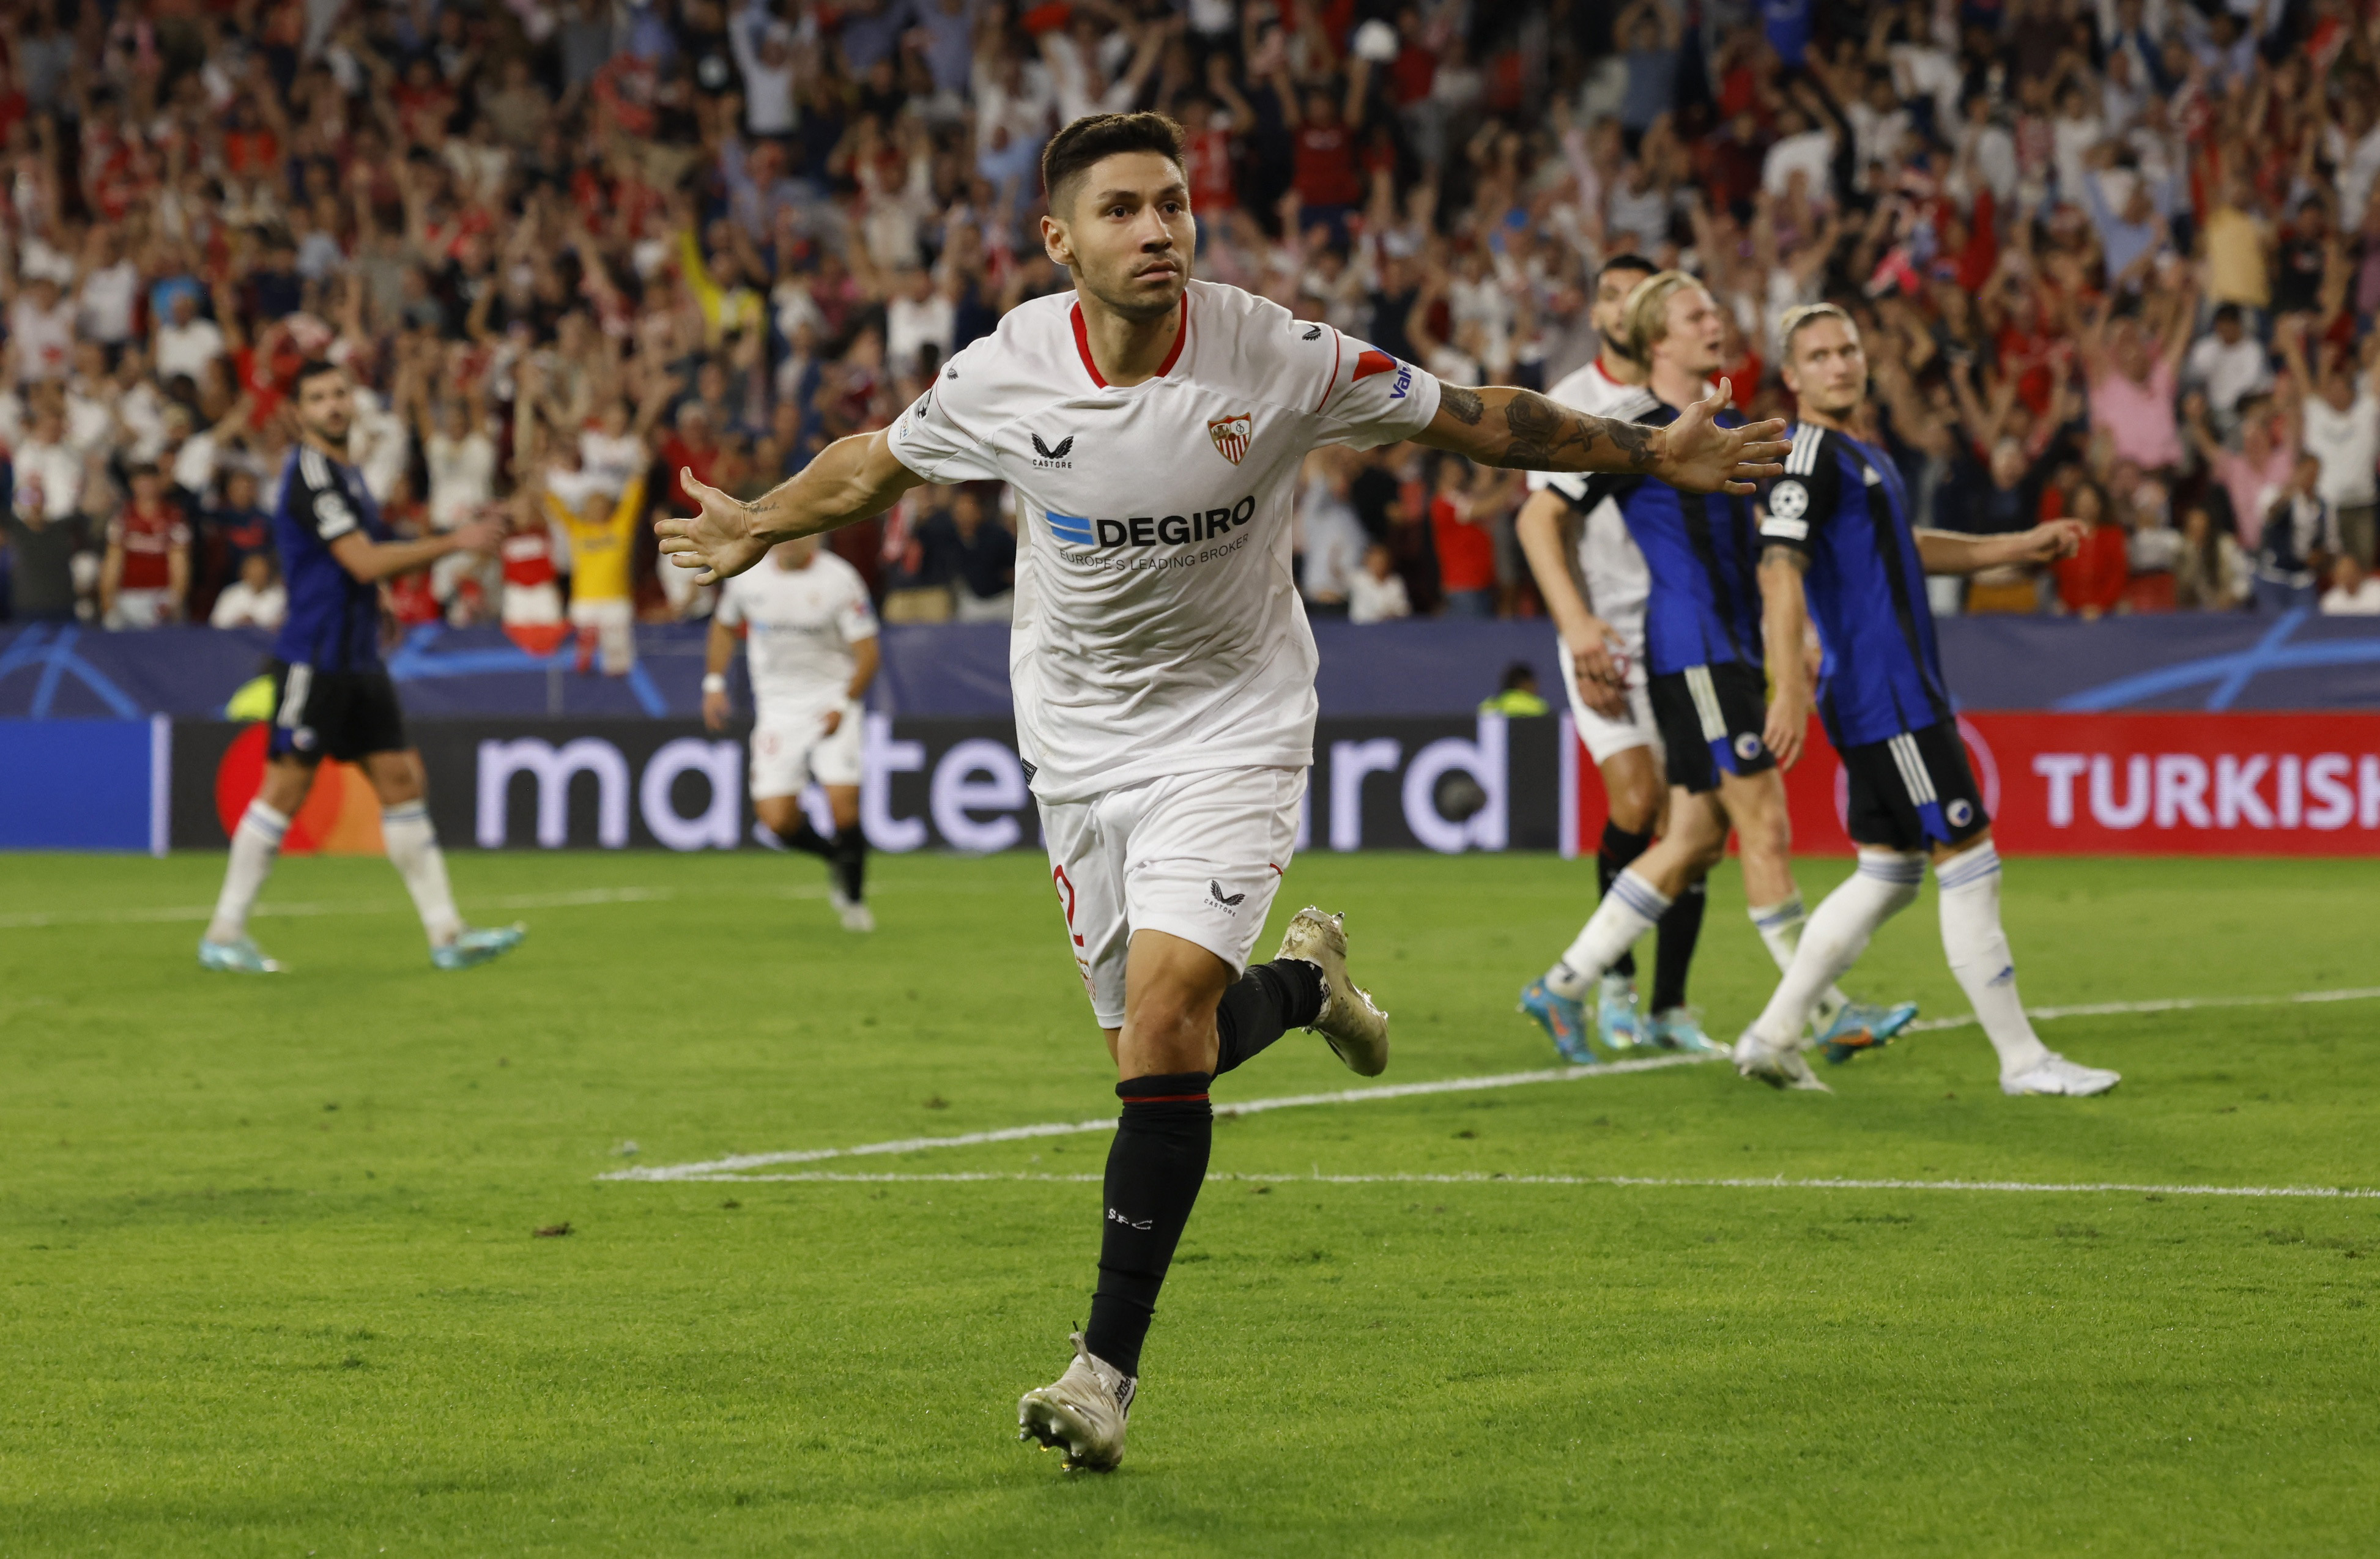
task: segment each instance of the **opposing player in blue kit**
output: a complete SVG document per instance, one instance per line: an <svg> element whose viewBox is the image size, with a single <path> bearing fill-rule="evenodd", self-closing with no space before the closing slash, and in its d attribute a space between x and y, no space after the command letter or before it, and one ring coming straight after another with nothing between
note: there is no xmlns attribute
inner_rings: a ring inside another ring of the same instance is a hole
<svg viewBox="0 0 2380 1559"><path fill-rule="evenodd" d="M1573 1060L1584 1048L1586 1001L1600 978L1723 858L1730 828L1738 839L1751 917L1780 969L1790 966L1804 916L1790 864L1790 826L1779 765L1796 757L1810 709L1769 706L1764 667L1803 659L1802 627L1784 632L1764 611L1753 504L1741 495L1685 492L1656 477L1611 472L1554 486L1584 517L1608 501L1615 504L1651 575L1643 634L1647 701L1664 756L1670 798L1664 833L1614 877L1600 905L1560 960L1521 993L1521 1006ZM1633 359L1648 369L1645 387L1609 402L1605 414L1664 427L1703 398L1719 362L1726 322L1710 295L1694 277L1674 270L1649 277L1632 289L1623 311ZM1827 1005L1818 1038L1835 1044L1887 1037L1914 1017L1913 1005L1879 1009L1855 1004L1830 986L1815 995ZM1621 685L1608 674L1599 685L1581 685L1581 697L1621 713Z"/></svg>
<svg viewBox="0 0 2380 1559"><path fill-rule="evenodd" d="M1773 634L1795 638L1813 621L1824 651L1815 704L1848 777L1847 828L1860 853L1856 873L1818 906L1769 1005L1735 1047L1739 1071L1779 1087L1822 1088L1799 1050L1803 1021L1816 995L1849 968L1883 922L1915 900L1929 855L1937 871L1945 954L1998 1056L2004 1093L2086 1095L2114 1088L2119 1074L2074 1063L2043 1046L2022 1009L1999 913L1999 862L1942 675L1924 576L2052 561L2076 551L2081 527L2064 520L1998 537L1972 537L1913 529L1900 474L1887 453L1858 435L1869 374L1857 326L1842 309L1824 303L1792 310L1783 320L1783 381L1801 401L1784 475L1769 486L1761 527L1761 580ZM1797 657L1771 658L1779 707L1809 708L1806 665ZM1771 733L1782 759L1803 727Z"/></svg>

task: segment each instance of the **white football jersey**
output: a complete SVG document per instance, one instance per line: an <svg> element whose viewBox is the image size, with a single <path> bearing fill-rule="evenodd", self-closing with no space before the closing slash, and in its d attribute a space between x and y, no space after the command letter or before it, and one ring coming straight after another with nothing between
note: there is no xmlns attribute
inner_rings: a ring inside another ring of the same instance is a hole
<svg viewBox="0 0 2380 1559"><path fill-rule="evenodd" d="M746 627L749 672L759 716L838 707L844 703L855 669L853 645L877 636L878 628L864 579L849 562L823 549L801 570L784 568L771 556L723 583L714 612L727 627Z"/></svg>
<svg viewBox="0 0 2380 1559"><path fill-rule="evenodd" d="M1650 587L1649 569L1615 502L1607 499L1585 517L1577 549L1579 566L1586 583L1592 610L1610 627L1632 657L1642 659L1645 612ZM1598 417L1633 419L1656 403L1646 389L1613 381L1602 369L1598 359L1566 376L1546 393L1556 403ZM1574 498L1585 492L1585 477L1530 471L1526 480L1532 491L1551 486Z"/></svg>
<svg viewBox="0 0 2380 1559"><path fill-rule="evenodd" d="M1154 378L1128 389L1109 385L1097 370L1073 294L1044 296L1009 312L994 333L963 349L891 430L892 452L928 481L1004 480L1019 496L1020 526L1011 666L1019 740L1042 800L1072 802L1157 777L1240 767L1301 767L1311 764L1317 651L1292 576L1292 515L1300 462L1318 444L1371 448L1415 436L1436 416L1439 383L1422 370L1238 288L1192 281L1173 356Z"/></svg>

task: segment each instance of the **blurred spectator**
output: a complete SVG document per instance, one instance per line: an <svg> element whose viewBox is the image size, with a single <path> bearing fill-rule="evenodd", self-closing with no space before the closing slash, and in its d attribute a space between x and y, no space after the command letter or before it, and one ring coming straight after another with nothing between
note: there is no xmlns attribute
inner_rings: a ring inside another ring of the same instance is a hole
<svg viewBox="0 0 2380 1559"><path fill-rule="evenodd" d="M2317 584L2339 549L2332 513L2318 492L2321 463L2309 454L2297 460L2287 482L2265 511L2254 559L2254 598L2259 610L2276 612L2313 607Z"/></svg>
<svg viewBox="0 0 2380 1559"><path fill-rule="evenodd" d="M168 481L153 464L142 463L130 471L131 497L110 523L99 586L99 603L104 627L112 629L152 628L181 620L190 584L191 531L182 508L167 500Z"/></svg>
<svg viewBox="0 0 2380 1559"><path fill-rule="evenodd" d="M2253 572L2244 552L2231 534L2216 524L2209 507L2200 503L2185 510L2182 528L2182 550L2175 569L2177 606L2184 610L2235 610L2250 597Z"/></svg>
<svg viewBox="0 0 2380 1559"><path fill-rule="evenodd" d="M286 594L270 552L254 551L242 558L238 577L218 595L207 622L214 628L257 627L270 630L279 628L286 611Z"/></svg>
<svg viewBox="0 0 2380 1559"><path fill-rule="evenodd" d="M77 568L90 569L90 530L80 509L86 461L65 444L65 419L54 394L42 396L29 426L11 452L11 485L7 526L12 619L18 622L74 620L78 616L79 585Z"/></svg>
<svg viewBox="0 0 2380 1559"><path fill-rule="evenodd" d="M1535 671L1526 662L1512 662L1504 671L1496 695L1483 701L1479 707L1482 712L1522 718L1543 716L1550 712L1550 707L1540 694Z"/></svg>
<svg viewBox="0 0 2380 1559"><path fill-rule="evenodd" d="M1478 490L1468 461L1451 455L1439 458L1429 513L1441 590L1449 616L1485 619L1495 615L1497 578L1494 540L1477 509Z"/></svg>
<svg viewBox="0 0 2380 1559"><path fill-rule="evenodd" d="M2085 478L2066 495L2064 517L2078 520L2088 527L2079 552L2057 564L2058 598L2064 610L2091 622L2114 610L2124 595L2130 571L2126 534L2109 506L2106 492L2095 483Z"/></svg>
<svg viewBox="0 0 2380 1559"><path fill-rule="evenodd" d="M2351 555L2342 553L2333 564L2329 587L2320 598L2319 609L2324 615L2380 616L2380 578L2375 578Z"/></svg>
<svg viewBox="0 0 2380 1559"><path fill-rule="evenodd" d="M2193 343L2185 360L2184 381L2203 391L2216 425L2227 429L2236 425L2239 405L2244 397L2268 390L2273 379L2265 346L2247 333L2239 305L2225 303L2214 309L2212 331Z"/></svg>
<svg viewBox="0 0 2380 1559"><path fill-rule="evenodd" d="M2346 346L2319 343L2322 368L2310 372L2306 356L2308 331L2304 316L2287 319L2278 333L2294 381L2312 390L2303 396L2301 412L2303 444L2322 466L2318 493L2331 507L2342 550L2367 571L2374 560L2375 466L2380 466L2380 396L2374 390L2376 335L2365 337L2360 366Z"/></svg>
<svg viewBox="0 0 2380 1559"><path fill-rule="evenodd" d="M979 488L964 484L953 493L950 507L929 517L924 528L926 550L945 558L956 620L963 622L1008 622L1013 618L1016 544L1015 535L1003 516L989 514Z"/></svg>
<svg viewBox="0 0 2380 1559"><path fill-rule="evenodd" d="M1348 612L1351 622L1367 624L1408 617L1414 612L1403 580L1396 574L1394 555L1385 544L1375 542L1366 549L1362 568L1350 583Z"/></svg>

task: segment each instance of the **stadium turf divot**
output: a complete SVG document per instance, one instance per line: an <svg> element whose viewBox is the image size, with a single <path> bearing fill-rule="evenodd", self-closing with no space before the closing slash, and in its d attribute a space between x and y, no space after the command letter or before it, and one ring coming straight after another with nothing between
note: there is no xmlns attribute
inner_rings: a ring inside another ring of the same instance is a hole
<svg viewBox="0 0 2380 1559"><path fill-rule="evenodd" d="M843 1158L984 1145L1056 1136L1114 1130L1112 1117L1073 1122L1050 1122L948 1136L917 1137L844 1147L741 1154L686 1164L631 1167L599 1175L597 1179L655 1182L787 1178L747 1175L749 1170ZM1363 1103L1632 1074L1725 1059L1724 1055L1678 1054L1582 1067L1573 1066L1427 1081L1216 1105L1217 1117L1247 1116L1282 1108ZM2027 1009L2035 1021L2077 1017L2146 1014L2207 1009L2266 1007L2380 998L2380 987L2360 987L2274 996L2190 997ZM2315 1190L2218 1190L2213 1188L2039 1187L2011 1183L2003 1189L2203 1190L2210 1194L2296 1195L2380 1194ZM1546 1183L1675 1185L1770 1185L1783 1181L1554 1180ZM1969 1015L1915 1022L1904 1033L1946 1031L1973 1024ZM1876 1188L1928 1189L1934 1182L1875 1182ZM1943 1182L1946 1189L1996 1189L1981 1182ZM1846 1182L1806 1182L1811 1185L1850 1185Z"/></svg>

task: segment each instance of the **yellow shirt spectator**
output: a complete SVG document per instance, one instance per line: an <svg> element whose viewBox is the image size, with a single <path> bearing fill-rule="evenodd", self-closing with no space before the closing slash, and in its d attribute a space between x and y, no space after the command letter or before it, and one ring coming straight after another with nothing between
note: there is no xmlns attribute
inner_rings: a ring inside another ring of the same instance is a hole
<svg viewBox="0 0 2380 1559"><path fill-rule="evenodd" d="M2204 251L2208 264L2209 296L2215 303L2234 303L2261 309L2269 307L2271 296L2266 251L2269 228L2264 220L2235 205L2221 202L2209 209L2204 227Z"/></svg>
<svg viewBox="0 0 2380 1559"><path fill-rule="evenodd" d="M572 560L573 601L629 600L631 545L642 509L646 479L639 474L619 488L609 473L555 467L546 472L544 503L550 519L566 534Z"/></svg>

